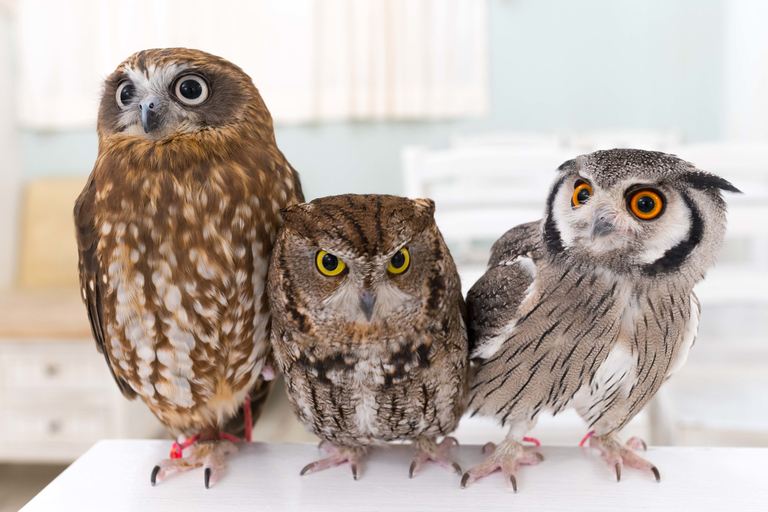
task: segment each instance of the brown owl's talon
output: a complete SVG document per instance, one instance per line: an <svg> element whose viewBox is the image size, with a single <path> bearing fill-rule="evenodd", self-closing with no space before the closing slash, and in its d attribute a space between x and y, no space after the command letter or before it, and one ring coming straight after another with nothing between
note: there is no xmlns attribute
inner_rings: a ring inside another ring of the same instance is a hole
<svg viewBox="0 0 768 512"><path fill-rule="evenodd" d="M469 472L466 473L465 472L461 480L461 488L465 488L470 476Z"/></svg>
<svg viewBox="0 0 768 512"><path fill-rule="evenodd" d="M204 475L205 488L208 489L210 485L210 480L212 471L211 468L205 468Z"/></svg>
<svg viewBox="0 0 768 512"><path fill-rule="evenodd" d="M653 464L636 454L633 450L638 450L643 449L646 445L639 437L633 437L628 440L626 444L622 443L616 434L609 434L600 436L593 436L591 442L591 446L600 450L602 459L615 471L617 481L621 481L622 468L626 466L644 471L646 474L651 473L657 482L660 482L660 475L659 471Z"/></svg>
<svg viewBox="0 0 768 512"><path fill-rule="evenodd" d="M308 464L300 471L300 476L303 476L311 471L316 464L317 463L313 462Z"/></svg>
<svg viewBox="0 0 768 512"><path fill-rule="evenodd" d="M659 482L660 484L660 473L658 469L654 466L651 466L651 470L653 473L658 484Z"/></svg>
<svg viewBox="0 0 768 512"><path fill-rule="evenodd" d="M153 470L151 474L151 485L154 486L156 485L156 479L159 472L161 468L159 465L156 465Z"/></svg>
<svg viewBox="0 0 768 512"><path fill-rule="evenodd" d="M620 482L621 478L621 464L620 462L616 462L615 467L617 482Z"/></svg>
<svg viewBox="0 0 768 512"><path fill-rule="evenodd" d="M515 493L517 492L517 484L515 476L512 474L510 474L509 477L509 481Z"/></svg>

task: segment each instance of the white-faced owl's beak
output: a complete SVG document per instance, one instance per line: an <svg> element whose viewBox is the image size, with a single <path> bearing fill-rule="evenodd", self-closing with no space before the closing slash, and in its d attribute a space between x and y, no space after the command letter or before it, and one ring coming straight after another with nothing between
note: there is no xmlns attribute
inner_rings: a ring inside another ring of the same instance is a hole
<svg viewBox="0 0 768 512"><path fill-rule="evenodd" d="M612 234L616 229L613 223L608 219L609 217L605 211L599 210L595 213L591 224L590 235L590 241L593 242L605 236Z"/></svg>
<svg viewBox="0 0 768 512"><path fill-rule="evenodd" d="M143 127L146 134L160 126L160 117L158 113L158 109L160 104L157 97L152 96L144 99L138 104L141 112L141 116Z"/></svg>
<svg viewBox="0 0 768 512"><path fill-rule="evenodd" d="M371 290L366 288L363 291L360 297L359 302L360 307L364 313L368 321L370 321L372 316L375 302L376 298L374 294Z"/></svg>

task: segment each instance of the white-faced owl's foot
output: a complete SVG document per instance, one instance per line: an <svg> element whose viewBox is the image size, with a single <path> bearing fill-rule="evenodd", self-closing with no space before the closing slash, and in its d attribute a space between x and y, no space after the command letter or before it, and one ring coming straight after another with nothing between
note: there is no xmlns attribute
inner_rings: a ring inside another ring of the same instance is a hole
<svg viewBox="0 0 768 512"><path fill-rule="evenodd" d="M329 455L329 457L310 463L301 470L300 475L303 475L338 466L345 463L349 463L352 473L354 479L357 481L361 462L367 451L361 447L349 447L335 446L327 441L322 441L319 446L320 449Z"/></svg>
<svg viewBox="0 0 768 512"><path fill-rule="evenodd" d="M452 437L446 437L441 443L437 444L434 439L428 438L419 438L413 441L413 445L416 451L409 470L409 477L412 478L419 470L424 463L429 461L433 462L442 467L461 475L461 470L460 466L449 458L449 452L453 446L458 446L458 441Z"/></svg>
<svg viewBox="0 0 768 512"><path fill-rule="evenodd" d="M507 485L517 492L517 483L515 475L521 465L535 465L544 460L542 455L534 449L526 450L521 443L511 439L507 439L498 445L487 443L483 448L483 453L490 455L483 463L468 470L463 476L461 483L462 488L501 469Z"/></svg>
<svg viewBox="0 0 768 512"><path fill-rule="evenodd" d="M204 468L204 483L206 488L220 479L226 467L226 457L237 452L237 448L234 443L228 440L214 440L212 441L199 441L189 448L190 452L186 457L178 458L163 459L153 470L151 476L151 483L153 487L158 482L175 473L185 472L197 468Z"/></svg>
<svg viewBox="0 0 768 512"><path fill-rule="evenodd" d="M641 439L637 437L633 437L627 441L626 445L623 445L616 434L608 434L603 436L593 436L590 440L590 446L599 449L601 453L601 457L615 473L617 481L621 480L622 469L624 465L638 469L654 477L660 483L660 474L656 466L634 453L634 450L642 449L645 451L647 447L646 443Z"/></svg>

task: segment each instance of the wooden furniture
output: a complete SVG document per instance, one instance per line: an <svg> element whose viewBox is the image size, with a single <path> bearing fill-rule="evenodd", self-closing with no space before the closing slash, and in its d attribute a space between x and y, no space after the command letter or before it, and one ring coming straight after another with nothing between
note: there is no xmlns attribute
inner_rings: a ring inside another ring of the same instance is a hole
<svg viewBox="0 0 768 512"><path fill-rule="evenodd" d="M374 450L363 466L359 480L353 481L349 467L344 466L300 477L300 468L321 456L315 444L274 444L252 443L240 446L239 452L228 459L228 469L222 480L205 490L201 469L170 477L153 488L149 482L151 468L169 452L170 441L102 441L93 447L30 502L22 511L125 511L148 510L159 512L228 511L258 510L262 511L461 510L518 510L621 511L643 510L710 511L737 510L747 512L765 510L768 494L764 465L768 449L650 448L645 455L661 469L661 484L636 470L625 468L620 484L595 450L572 447L541 447L545 461L535 467L522 467L517 476L518 494L506 487L499 473L461 490L459 476L429 463L412 479L407 478L413 448L401 444ZM453 455L464 470L484 460L478 445L465 445L453 450Z"/></svg>
<svg viewBox="0 0 768 512"><path fill-rule="evenodd" d="M121 395L109 372L102 355L97 352L85 311L75 289L69 292L16 292L0 295L0 462L71 462L99 439L129 437L163 437L163 428L140 401L130 402Z"/></svg>

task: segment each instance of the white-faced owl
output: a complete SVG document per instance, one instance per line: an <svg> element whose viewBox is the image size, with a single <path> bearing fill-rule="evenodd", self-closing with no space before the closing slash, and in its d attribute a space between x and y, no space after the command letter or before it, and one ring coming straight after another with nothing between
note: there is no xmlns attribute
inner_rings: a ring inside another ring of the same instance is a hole
<svg viewBox="0 0 768 512"><path fill-rule="evenodd" d="M471 288L467 298L472 355L483 361L472 387L469 411L497 418L510 429L506 440L496 448L487 460L464 475L463 486L502 468L507 484L517 487L514 474L520 464L534 464L539 460L520 446L524 434L535 425L539 414L574 407L595 433L591 440L620 479L623 463L661 479L657 468L631 451L645 444L635 437L623 446L616 434L646 405L664 382L683 365L697 335L700 309L693 288L713 264L724 237L726 206L720 191L739 192L731 183L666 153L617 149L580 156L561 165L550 190L543 220L514 227L494 245L486 274Z"/></svg>
<svg viewBox="0 0 768 512"><path fill-rule="evenodd" d="M464 306L457 269L434 220L434 203L430 200L416 200L384 195L342 195L291 206L283 211L284 223L276 242L269 272L268 290L273 317L271 337L277 362L285 377L290 401L302 423L322 440L329 457L305 466L301 475L349 462L355 479L361 459L369 447L395 440L412 440L417 451L410 468L411 477L427 459L460 473L459 466L448 458L448 451L455 440L447 437L439 446L435 439L454 431L464 410L468 388L469 357Z"/></svg>
<svg viewBox="0 0 768 512"><path fill-rule="evenodd" d="M265 290L268 262L280 222L279 210L303 199L298 176L275 144L271 116L250 78L233 63L201 51L172 48L141 51L126 59L106 80L98 116L99 152L95 166L75 206L81 289L96 343L125 397L140 397L174 435L192 436L197 442L193 456L162 461L152 472L151 483L171 472L203 466L206 487L218 478L232 443L221 440L220 431L235 417L245 417L244 404L251 393L257 416L269 386L257 378L270 353L268 304Z"/></svg>

